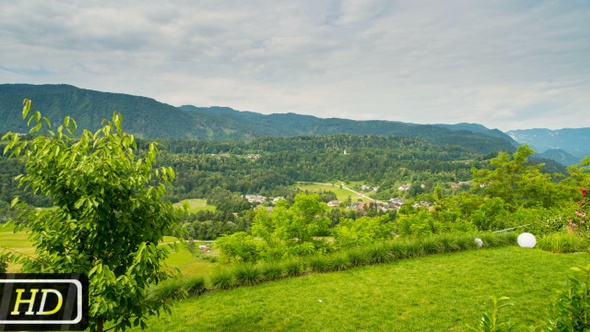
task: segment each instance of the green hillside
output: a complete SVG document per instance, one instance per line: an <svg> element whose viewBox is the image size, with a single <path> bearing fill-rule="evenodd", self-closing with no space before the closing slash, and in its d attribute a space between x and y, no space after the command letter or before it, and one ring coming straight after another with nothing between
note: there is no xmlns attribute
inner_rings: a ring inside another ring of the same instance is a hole
<svg viewBox="0 0 590 332"><path fill-rule="evenodd" d="M430 256L387 264L358 268L336 273L316 274L212 293L175 304L171 314L148 320L149 331L414 331L466 331L465 324L477 325L482 313L491 311L491 296L508 296L516 306L500 310L500 318L510 319L525 326L540 324L543 320L554 290L568 276L570 267L590 264L590 257L587 253L558 255L535 249L523 249L515 246Z"/></svg>
<svg viewBox="0 0 590 332"><path fill-rule="evenodd" d="M33 99L33 106L54 122L60 122L66 114L78 121L79 127L95 130L99 127L103 119L109 119L113 111L121 112L125 119L125 130L139 137L150 138L235 140L246 140L263 136L286 136L342 134L416 137L425 139L435 144L463 146L480 153L487 153L499 150L515 151L510 139L498 136L494 131L485 132L480 128L475 132L467 130L453 130L433 125L421 125L390 121L357 121L342 119L324 119L306 115L290 114L276 114L266 115L250 112L241 112L228 108L219 107L201 108L190 106L175 107L150 98L82 89L69 85L49 85L4 84L0 86L0 116L4 121L0 123L0 132L13 131L22 132L26 131L26 127L20 116L23 98Z"/></svg>

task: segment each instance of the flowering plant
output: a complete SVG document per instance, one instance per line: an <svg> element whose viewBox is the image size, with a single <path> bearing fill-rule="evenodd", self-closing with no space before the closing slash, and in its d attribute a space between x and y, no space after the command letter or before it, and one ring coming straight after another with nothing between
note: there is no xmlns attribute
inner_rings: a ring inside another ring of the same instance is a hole
<svg viewBox="0 0 590 332"><path fill-rule="evenodd" d="M590 216L589 218L590 210L590 201L587 190L585 188L581 188L580 191L582 195L582 199L578 203L578 205L575 212L575 216L571 219L568 220L567 229L572 232L580 233L585 235L590 232Z"/></svg>

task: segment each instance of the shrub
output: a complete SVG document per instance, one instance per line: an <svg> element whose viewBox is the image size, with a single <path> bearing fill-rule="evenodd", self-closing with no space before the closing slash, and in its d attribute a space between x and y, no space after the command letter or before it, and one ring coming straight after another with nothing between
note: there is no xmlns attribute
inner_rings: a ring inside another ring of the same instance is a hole
<svg viewBox="0 0 590 332"><path fill-rule="evenodd" d="M401 242L400 240L395 240L387 243L389 254L390 255L392 260L397 260L406 258L408 255L406 246L405 242Z"/></svg>
<svg viewBox="0 0 590 332"><path fill-rule="evenodd" d="M456 239L459 235L445 234L443 235L442 235L438 238L440 245L442 248L442 252L454 252L460 250L461 248L458 244Z"/></svg>
<svg viewBox="0 0 590 332"><path fill-rule="evenodd" d="M551 307L552 318L549 325L559 331L586 331L590 330L590 265L583 267L578 267L572 268L576 273L568 278L562 289L558 291L558 295L555 303Z"/></svg>
<svg viewBox="0 0 590 332"><path fill-rule="evenodd" d="M488 233L484 233L478 236L482 239L484 247L496 247L508 245L516 243L517 238L520 233L516 232L511 232L509 233L496 234Z"/></svg>
<svg viewBox="0 0 590 332"><path fill-rule="evenodd" d="M469 234L461 234L463 235L456 236L456 243L459 248L459 250L466 250L473 249L477 248L477 244L475 241L476 236Z"/></svg>
<svg viewBox="0 0 590 332"><path fill-rule="evenodd" d="M318 255L311 257L308 261L308 265L311 271L319 273L326 272L330 270L330 262L329 262L327 257L322 255Z"/></svg>
<svg viewBox="0 0 590 332"><path fill-rule="evenodd" d="M250 286L259 283L261 280L262 273L258 266L257 266L252 263L243 263L236 265L233 269L233 273L235 284L238 286Z"/></svg>
<svg viewBox="0 0 590 332"><path fill-rule="evenodd" d="M573 234L569 233L565 231L561 231L563 232L554 233L541 237L537 243L538 248L543 250L552 252L557 253L568 253L580 251L584 251L588 249L588 243L582 238Z"/></svg>
<svg viewBox="0 0 590 332"><path fill-rule="evenodd" d="M430 236L425 238L420 241L420 245L421 245L425 254L432 254L444 252L445 249L443 244L439 241L438 237Z"/></svg>
<svg viewBox="0 0 590 332"><path fill-rule="evenodd" d="M219 289L229 289L234 285L233 281L232 272L229 268L222 267L214 270L210 276L211 282L214 288Z"/></svg>
<svg viewBox="0 0 590 332"><path fill-rule="evenodd" d="M424 249L420 241L413 240L409 240L402 243L402 249L404 253L404 257L402 258L410 258L423 256L425 254Z"/></svg>
<svg viewBox="0 0 590 332"><path fill-rule="evenodd" d="M390 256L390 253L387 247L384 243L377 243L373 245L368 247L367 250L369 261L371 264L375 264L384 263L393 260Z"/></svg>
<svg viewBox="0 0 590 332"><path fill-rule="evenodd" d="M298 276L302 274L304 267L300 259L296 258L292 258L284 263L284 267L286 275L290 277Z"/></svg>
<svg viewBox="0 0 590 332"><path fill-rule="evenodd" d="M183 283L183 287L188 295L191 296L200 295L204 293L206 289L205 284L205 279L201 276L193 276L189 277L185 277Z"/></svg>
<svg viewBox="0 0 590 332"><path fill-rule="evenodd" d="M283 275L284 270L281 264L280 264L276 262L266 262L261 265L261 273L263 278L267 280L275 280L281 278Z"/></svg>
<svg viewBox="0 0 590 332"><path fill-rule="evenodd" d="M146 301L150 303L160 303L160 304L179 299L186 297L187 293L184 287L184 282L182 278L177 277L168 279L148 289L148 293Z"/></svg>
<svg viewBox="0 0 590 332"><path fill-rule="evenodd" d="M348 269L351 265L351 263L347 254L345 253L336 253L330 257L329 264L329 268L333 271L342 271Z"/></svg>
<svg viewBox="0 0 590 332"><path fill-rule="evenodd" d="M368 264L370 259L369 258L368 252L365 247L360 247L352 249L351 249L346 252L348 256L348 260L352 266L362 266Z"/></svg>

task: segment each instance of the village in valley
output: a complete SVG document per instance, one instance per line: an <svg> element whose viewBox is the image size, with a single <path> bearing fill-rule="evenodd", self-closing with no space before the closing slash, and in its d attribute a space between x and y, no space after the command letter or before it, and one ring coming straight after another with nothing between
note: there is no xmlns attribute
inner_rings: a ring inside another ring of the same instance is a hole
<svg viewBox="0 0 590 332"><path fill-rule="evenodd" d="M361 212L365 212L371 209L377 209L383 212L396 211L400 209L408 200L404 198L396 197L391 198L387 201L378 200L370 197L371 195L379 190L380 186L360 185L359 192L345 186L343 182L339 182L341 183L340 189L348 190L351 194L345 199L330 200L325 203L329 208L344 207L349 210L355 210ZM268 197L257 194L248 194L241 196L254 205L265 205L270 211L277 202L286 198L280 196L272 197ZM423 201L419 201L411 205L415 208L425 207L429 209L433 209L437 202ZM467 188L471 186L471 181L462 181L464 182L451 183L450 188L454 190L461 188ZM397 187L398 192L403 193L409 190L413 185L412 184L403 184ZM332 184L327 184L317 183L314 185L319 185L332 186ZM421 188L424 189L425 185L421 183ZM357 197L356 201L353 200L353 196Z"/></svg>

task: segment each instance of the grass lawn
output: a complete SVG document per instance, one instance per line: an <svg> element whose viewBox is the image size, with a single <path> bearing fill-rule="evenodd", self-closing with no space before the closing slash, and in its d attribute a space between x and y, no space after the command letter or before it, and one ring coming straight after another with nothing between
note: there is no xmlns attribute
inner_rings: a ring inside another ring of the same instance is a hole
<svg viewBox="0 0 590 332"><path fill-rule="evenodd" d="M189 212L194 213L201 210L211 211L215 211L216 207L213 205L208 205L206 199L186 199L172 205L175 207L181 207L185 204L183 203L188 203L189 207Z"/></svg>
<svg viewBox="0 0 590 332"><path fill-rule="evenodd" d="M563 282L571 266L590 264L590 257L587 253L573 254L554 254L536 249L523 249L516 246L429 256L386 264L353 269L342 272L312 275L212 293L177 303L172 309L172 315L164 315L149 320L148 325L152 331L323 331L466 331L465 324L476 325L484 311L491 312L491 296L508 296L515 305L501 310L500 316L528 326L542 322L555 288Z"/></svg>

